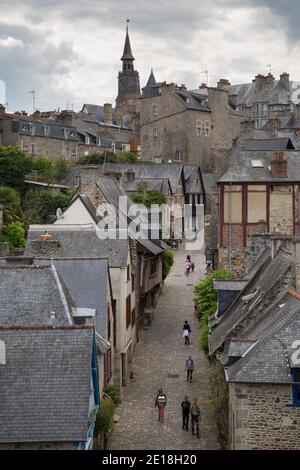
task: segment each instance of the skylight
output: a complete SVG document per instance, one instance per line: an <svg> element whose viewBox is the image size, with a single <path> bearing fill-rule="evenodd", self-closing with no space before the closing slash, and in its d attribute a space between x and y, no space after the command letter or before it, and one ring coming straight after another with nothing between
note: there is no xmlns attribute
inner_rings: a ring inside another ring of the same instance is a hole
<svg viewBox="0 0 300 470"><path fill-rule="evenodd" d="M261 159L253 159L252 158L251 163L252 168L263 168L264 166L264 165Z"/></svg>

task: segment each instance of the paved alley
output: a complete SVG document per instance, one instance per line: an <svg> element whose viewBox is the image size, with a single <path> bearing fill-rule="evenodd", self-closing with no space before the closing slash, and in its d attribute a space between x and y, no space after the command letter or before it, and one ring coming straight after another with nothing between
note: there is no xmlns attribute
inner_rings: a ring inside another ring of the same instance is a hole
<svg viewBox="0 0 300 470"><path fill-rule="evenodd" d="M122 403L116 413L120 419L115 427L109 448L117 450L127 449L132 450L138 449L155 450L181 450L218 449L216 428L211 410L208 404L209 390L209 377L208 362L204 354L199 351L198 343L199 329L199 322L194 315L194 310L192 286L203 274L205 264L203 255L190 253L196 266L195 273L186 279L183 272L186 253L182 246L176 254L174 265L165 283L163 293L160 297L152 324L147 330L143 330L140 335L140 342L137 344L132 366L133 374L133 380L129 381L125 390ZM189 395L189 400L197 398L201 408L200 439L192 435L191 431L182 430L181 411L181 403L185 395ZM168 399L165 416L165 424L160 423L157 418L157 412L154 406L155 399L160 386L165 391ZM186 382L185 363L189 353L194 358L195 370L192 384ZM182 334L183 320L188 320L192 329L190 346L185 346Z"/></svg>

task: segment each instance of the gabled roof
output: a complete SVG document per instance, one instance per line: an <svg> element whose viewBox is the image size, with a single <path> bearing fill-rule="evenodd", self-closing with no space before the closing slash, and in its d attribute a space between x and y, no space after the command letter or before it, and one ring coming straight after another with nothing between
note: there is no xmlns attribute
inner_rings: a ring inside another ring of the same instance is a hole
<svg viewBox="0 0 300 470"><path fill-rule="evenodd" d="M79 258L108 258L109 266L113 268L118 267L126 267L127 263L129 246L128 240L118 240L108 239L102 240L97 237L97 233L94 226L87 227L49 224L50 225L30 225L25 248L24 256L31 256L31 242L37 239L47 230L54 238L60 242L60 246L57 254L57 258L66 258L70 257Z"/></svg>
<svg viewBox="0 0 300 470"><path fill-rule="evenodd" d="M94 333L92 328L50 326L46 327L10 326L6 328L0 325L0 341L5 342L6 354L6 364L0 364L0 442L4 443L49 442L70 442L87 441L89 402L91 391L91 373Z"/></svg>
<svg viewBox="0 0 300 470"><path fill-rule="evenodd" d="M226 340L232 336L236 336L235 330L245 324L245 318L249 324L251 320L251 315L254 315L259 304L264 301L264 296L277 284L279 280L283 278L292 265L292 258L291 254L282 248L278 252L275 257L266 261L258 272L254 273L252 278L240 293L236 300L232 304L226 312L221 316L217 325L210 335L210 353L215 352ZM280 291L278 291L277 295L280 295ZM247 298L250 294L251 298Z"/></svg>
<svg viewBox="0 0 300 470"><path fill-rule="evenodd" d="M244 333L244 335L250 335L257 340L252 348L248 350L244 356L226 370L227 379L229 382L264 383L291 383L291 378L290 369L299 365L293 363L293 353L296 351L293 348L293 343L300 333L300 295L292 291L290 291L282 296L253 323Z"/></svg>
<svg viewBox="0 0 300 470"><path fill-rule="evenodd" d="M108 260L104 258L94 259L89 259L59 258L52 261L59 275L63 280L67 288L75 302L78 308L87 308L96 309L96 330L105 340L107 337L107 292L109 283ZM43 258L34 258L34 263L38 265L48 264L51 261Z"/></svg>
<svg viewBox="0 0 300 470"><path fill-rule="evenodd" d="M75 305L61 278L57 274L56 269L50 266L51 262L49 261L47 266L7 266L3 263L0 267L0 324L68 324L72 323L70 309ZM51 318L52 312L56 312L54 318Z"/></svg>
<svg viewBox="0 0 300 470"><path fill-rule="evenodd" d="M275 138L271 139L239 139L240 150L251 151L251 150L256 151L277 151L292 150L296 150L290 138Z"/></svg>

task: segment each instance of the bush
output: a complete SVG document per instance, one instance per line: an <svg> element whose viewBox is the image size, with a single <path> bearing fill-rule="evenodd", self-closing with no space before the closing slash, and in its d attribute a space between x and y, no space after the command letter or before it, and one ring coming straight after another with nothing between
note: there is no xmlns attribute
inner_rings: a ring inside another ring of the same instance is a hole
<svg viewBox="0 0 300 470"><path fill-rule="evenodd" d="M113 402L116 406L120 404L121 403L121 399L119 389L114 385L110 385L105 389L105 393L113 400Z"/></svg>
<svg viewBox="0 0 300 470"><path fill-rule="evenodd" d="M27 226L31 224L40 224L47 223L48 217L52 215L55 216L57 208L64 209L68 204L71 198L72 194L67 193L67 194L56 192L49 189L44 190L38 189L31 189L27 191L23 201L24 218Z"/></svg>
<svg viewBox="0 0 300 470"><path fill-rule="evenodd" d="M25 245L25 228L22 222L16 222L14 223L9 224L4 228L3 233L4 240L8 242L11 251L16 248L23 248Z"/></svg>
<svg viewBox="0 0 300 470"><path fill-rule="evenodd" d="M115 404L110 396L105 397L107 398L101 400L100 407L97 413L96 420L95 428L95 432L96 436L100 434L107 434L111 431L113 424L113 416L115 408Z"/></svg>
<svg viewBox="0 0 300 470"><path fill-rule="evenodd" d="M206 276L197 283L194 287L194 301L201 315L201 329L200 344L201 348L204 352L208 353L208 334L209 336L208 319L217 311L217 294L213 286L213 281L219 279L229 279L234 277L233 273L225 269L219 269Z"/></svg>
<svg viewBox="0 0 300 470"><path fill-rule="evenodd" d="M25 176L31 172L33 162L31 158L29 157L17 147L0 147L0 186L8 186L16 189L21 190L25 188L25 184L24 182Z"/></svg>
<svg viewBox="0 0 300 470"><path fill-rule="evenodd" d="M166 249L163 254L162 265L162 274L163 280L166 278L169 273L174 262L174 252L170 249Z"/></svg>
<svg viewBox="0 0 300 470"><path fill-rule="evenodd" d="M7 224L22 220L22 214L20 197L14 189L6 186L0 186L0 202L4 207L4 224Z"/></svg>
<svg viewBox="0 0 300 470"><path fill-rule="evenodd" d="M32 170L36 172L38 176L38 178L47 182L49 182L52 180L53 164L48 158L43 157L39 157L34 159L33 160Z"/></svg>
<svg viewBox="0 0 300 470"><path fill-rule="evenodd" d="M59 161L55 164L54 170L53 172L54 180L59 182L64 181L67 175L68 170L69 166L64 157L61 157Z"/></svg>

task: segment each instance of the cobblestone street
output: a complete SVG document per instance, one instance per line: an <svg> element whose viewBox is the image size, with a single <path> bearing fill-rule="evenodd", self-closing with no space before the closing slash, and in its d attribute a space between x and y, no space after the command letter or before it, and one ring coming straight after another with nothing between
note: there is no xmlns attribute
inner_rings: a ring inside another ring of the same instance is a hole
<svg viewBox="0 0 300 470"><path fill-rule="evenodd" d="M137 344L132 366L133 374L133 380L129 381L124 393L122 403L116 412L119 420L115 427L109 448L117 450L133 449L160 450L171 450L218 449L216 428L211 410L208 404L209 390L209 366L205 355L198 349L199 322L194 315L194 310L192 286L203 274L205 264L203 255L194 252L190 253L196 267L195 272L190 277L186 278L183 273L186 254L183 247L176 253L175 262L167 279L155 313L152 324L148 329L141 332L139 344ZM185 395L189 395L189 400L197 398L201 407L200 440L192 435L191 431L182 430L181 411L181 403ZM161 386L168 397L164 424L159 422L154 404L156 395ZM186 382L185 363L189 353L194 358L195 370L192 384ZM185 345L182 335L182 328L184 320L188 320L191 326L191 345Z"/></svg>

